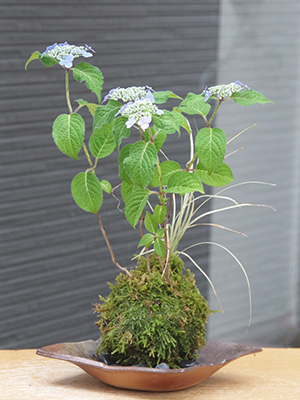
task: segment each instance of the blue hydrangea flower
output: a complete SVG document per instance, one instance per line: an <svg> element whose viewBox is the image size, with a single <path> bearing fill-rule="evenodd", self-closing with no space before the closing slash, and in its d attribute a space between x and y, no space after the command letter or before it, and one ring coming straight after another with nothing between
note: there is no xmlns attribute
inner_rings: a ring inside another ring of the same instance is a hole
<svg viewBox="0 0 300 400"><path fill-rule="evenodd" d="M77 46L68 44L68 42L60 43L59 44L55 43L47 47L45 51L43 52L42 56L46 55L57 60L62 67L69 69L72 67L74 59L81 56L87 58L92 57L95 52L91 47L87 45L83 46Z"/></svg>
<svg viewBox="0 0 300 400"><path fill-rule="evenodd" d="M248 90L251 88L238 80L236 80L236 81L226 85L218 85L207 88L207 86L202 93L205 97L205 103L209 100L211 96L215 96L219 100L231 97L232 94L246 89Z"/></svg>

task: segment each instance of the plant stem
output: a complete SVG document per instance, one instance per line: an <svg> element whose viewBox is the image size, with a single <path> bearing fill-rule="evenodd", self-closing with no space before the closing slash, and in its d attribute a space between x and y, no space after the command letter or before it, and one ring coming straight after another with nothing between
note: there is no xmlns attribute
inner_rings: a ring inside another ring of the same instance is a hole
<svg viewBox="0 0 300 400"><path fill-rule="evenodd" d="M185 171L189 171L195 160L196 160L197 156L195 153L192 159L189 163Z"/></svg>
<svg viewBox="0 0 300 400"><path fill-rule="evenodd" d="M210 127L211 124L216 115L217 112L223 100L222 99L220 100L219 101L215 110L207 124L207 127Z"/></svg>
<svg viewBox="0 0 300 400"><path fill-rule="evenodd" d="M105 240L105 241L110 253L112 261L115 265L118 268L123 272L127 274L131 279L132 277L132 276L128 270L120 265L116 259L108 238L105 230L103 226L102 221L100 216L100 212L98 210L97 215L100 230Z"/></svg>
<svg viewBox="0 0 300 400"><path fill-rule="evenodd" d="M69 81L69 71L70 70L66 69L65 78L66 97L68 107L70 114L73 113L72 104L71 106L70 98Z"/></svg>

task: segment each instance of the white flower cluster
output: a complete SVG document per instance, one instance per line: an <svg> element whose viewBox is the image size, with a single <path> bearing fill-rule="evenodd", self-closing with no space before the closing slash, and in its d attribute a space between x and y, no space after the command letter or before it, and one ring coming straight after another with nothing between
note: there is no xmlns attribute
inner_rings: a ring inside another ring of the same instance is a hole
<svg viewBox="0 0 300 400"><path fill-rule="evenodd" d="M130 102L124 105L119 111L122 116L128 117L128 121L126 123L127 128L132 127L136 123L144 130L148 128L152 120L152 115L159 115L163 114L163 111L158 109L154 103L148 98L145 98L134 101L136 102Z"/></svg>
<svg viewBox="0 0 300 400"><path fill-rule="evenodd" d="M67 68L71 68L73 60L78 57L82 56L88 58L93 56L94 51L89 45L81 46L71 45L66 42L57 44L56 42L52 45L47 47L42 56L46 55L57 60L59 64Z"/></svg>
<svg viewBox="0 0 300 400"><path fill-rule="evenodd" d="M240 91L246 89L250 89L248 86L239 81L234 81L236 82L231 82L230 84L226 84L213 86L205 89L203 92L205 95L205 101L207 101L212 95L216 97L220 100L226 98L231 97L232 94Z"/></svg>
<svg viewBox="0 0 300 400"><path fill-rule="evenodd" d="M114 100L120 100L124 102L125 103L131 102L139 99L148 98L154 103L154 98L152 92L153 91L151 87L147 86L131 86L133 87L123 88L118 87L110 90L103 100L103 102L104 102L111 99Z"/></svg>
<svg viewBox="0 0 300 400"><path fill-rule="evenodd" d="M217 97L218 99L225 98L229 97L234 93L241 91L243 88L239 85L234 82L231 83L226 85L218 85L208 88L208 91L213 95Z"/></svg>

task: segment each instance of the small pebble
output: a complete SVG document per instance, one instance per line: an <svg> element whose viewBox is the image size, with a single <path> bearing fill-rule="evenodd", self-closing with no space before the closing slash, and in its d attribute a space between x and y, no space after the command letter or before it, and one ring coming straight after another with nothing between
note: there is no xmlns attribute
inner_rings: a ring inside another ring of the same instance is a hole
<svg viewBox="0 0 300 400"><path fill-rule="evenodd" d="M159 364L154 368L159 369L163 369L165 370L170 369L169 365L165 363L161 363Z"/></svg>
<svg viewBox="0 0 300 400"><path fill-rule="evenodd" d="M182 360L179 365L182 368L186 368L194 366L196 363L197 362L193 359L189 360Z"/></svg>

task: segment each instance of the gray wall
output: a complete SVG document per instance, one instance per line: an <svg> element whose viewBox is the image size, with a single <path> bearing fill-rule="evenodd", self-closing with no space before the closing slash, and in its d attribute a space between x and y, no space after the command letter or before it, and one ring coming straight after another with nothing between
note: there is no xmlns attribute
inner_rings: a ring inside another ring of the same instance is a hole
<svg viewBox="0 0 300 400"><path fill-rule="evenodd" d="M97 225L96 217L83 212L74 205L70 193L70 182L74 175L87 167L83 156L77 163L57 151L51 139L51 125L57 115L67 110L64 94L64 77L59 67L47 68L34 61L25 73L23 64L33 51L43 49L54 42L66 41L76 44L89 43L97 52L91 62L101 68L105 78L105 93L110 87L148 84L159 90L170 89L182 96L189 91L199 92L206 86L216 82L219 1L190 0L110 1L47 1L43 0L21 1L0 1L0 49L1 53L0 68L1 91L0 140L0 238L0 348L37 347L61 341L75 341L98 337L92 306L99 293L107 295L106 281L113 281L117 271L112 264ZM102 210L103 220L119 262L129 266L131 255L135 252L138 236L116 210L114 201L105 201ZM71 81L71 100L82 98L94 100L93 96L86 92L84 85ZM100 167L109 180L116 184L116 169L111 167L112 158L106 162L99 162ZM204 268L208 263L208 248L191 252ZM187 141L182 145L173 138L168 151L181 159L182 146L188 147ZM197 239L207 239L209 232L205 227L197 235ZM198 275L199 287L206 292L206 283ZM191 231L186 240L194 239L196 233Z"/></svg>
<svg viewBox="0 0 300 400"><path fill-rule="evenodd" d="M238 78L274 101L274 105L244 107L228 102L220 111L217 123L230 137L253 123L258 124L230 144L230 152L244 145L243 150L227 158L235 173L236 182L251 181L275 182L276 187L253 184L242 186L224 193L240 202L268 204L276 208L276 212L262 207L237 209L213 216L211 221L225 225L247 234L248 238L215 230L211 231L211 240L227 247L239 258L248 273L252 287L253 303L252 326L246 336L249 313L247 286L245 279L236 262L224 251L212 245L210 256L210 272L219 294L225 312L210 320L210 337L270 346L288 346L291 340L299 331L300 312L299 301L299 241L300 142L299 123L300 54L300 4L298 0L292 0L287 3L283 0L264 1L256 0L246 3L242 0L223 0L221 4L220 19L218 63L218 82L229 82ZM212 208L230 205L228 201L215 200ZM217 305L211 293L210 302Z"/></svg>

